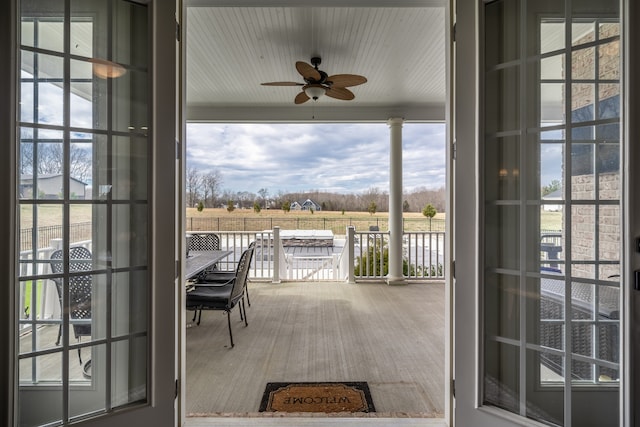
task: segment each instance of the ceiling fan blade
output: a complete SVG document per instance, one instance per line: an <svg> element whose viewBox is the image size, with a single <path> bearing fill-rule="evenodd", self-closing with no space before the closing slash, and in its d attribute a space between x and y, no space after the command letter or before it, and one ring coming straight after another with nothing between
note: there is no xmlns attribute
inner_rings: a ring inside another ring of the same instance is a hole
<svg viewBox="0 0 640 427"><path fill-rule="evenodd" d="M268 86L301 86L305 85L303 83L291 82L269 82L265 83L261 83L261 85Z"/></svg>
<svg viewBox="0 0 640 427"><path fill-rule="evenodd" d="M295 65L298 72L302 75L305 80L320 81L321 75L318 70L317 70L311 65L305 62L301 61L297 61Z"/></svg>
<svg viewBox="0 0 640 427"><path fill-rule="evenodd" d="M295 98L294 103L297 104L301 104L309 100L310 99L306 94L304 91L301 91Z"/></svg>
<svg viewBox="0 0 640 427"><path fill-rule="evenodd" d="M333 88L343 88L352 86L356 86L367 82L367 79L363 76L351 74L338 74L327 77L327 82L331 82Z"/></svg>
<svg viewBox="0 0 640 427"><path fill-rule="evenodd" d="M331 88L327 90L326 90L325 94L330 97L337 99L344 100L351 100L355 98L355 97L354 93L349 90L345 88Z"/></svg>

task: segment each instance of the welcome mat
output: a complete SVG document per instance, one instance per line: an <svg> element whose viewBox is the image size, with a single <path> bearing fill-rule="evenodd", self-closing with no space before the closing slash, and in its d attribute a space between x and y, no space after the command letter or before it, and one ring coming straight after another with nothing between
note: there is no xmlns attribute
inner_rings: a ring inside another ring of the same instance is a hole
<svg viewBox="0 0 640 427"><path fill-rule="evenodd" d="M367 382L300 382L296 383L280 382L273 383L267 383L260 406L259 412L318 412L325 413L348 412L375 412Z"/></svg>

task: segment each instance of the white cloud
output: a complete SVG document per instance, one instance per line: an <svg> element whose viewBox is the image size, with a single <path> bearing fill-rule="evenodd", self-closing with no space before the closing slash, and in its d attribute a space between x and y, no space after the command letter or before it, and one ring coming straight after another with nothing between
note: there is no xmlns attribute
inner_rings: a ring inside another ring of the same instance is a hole
<svg viewBox="0 0 640 427"><path fill-rule="evenodd" d="M215 170L222 174L224 190L257 192L261 188L266 188L273 194L279 191L296 191L315 190L345 193L357 193L375 187L383 191L389 191L389 130L387 124L192 124L187 124L187 165L203 172ZM418 187L437 188L444 186L445 166L445 124L416 124L406 123L403 128L403 188L409 191Z"/></svg>

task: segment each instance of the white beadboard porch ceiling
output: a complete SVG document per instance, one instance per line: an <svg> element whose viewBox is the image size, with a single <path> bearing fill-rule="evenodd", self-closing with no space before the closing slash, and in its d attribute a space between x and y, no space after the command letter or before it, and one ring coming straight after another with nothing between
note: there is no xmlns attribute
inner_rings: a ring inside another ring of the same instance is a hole
<svg viewBox="0 0 640 427"><path fill-rule="evenodd" d="M326 0L322 2L282 0L187 0L186 31L186 96L188 121L237 122L356 121L378 121L400 116L410 121L443 121L445 114L446 80L445 56L447 27L444 0ZM294 105L294 98L302 88L298 86L283 87L261 86L262 82L285 81L304 82L294 67L296 61L310 62L311 56L319 56L323 59L319 68L329 74L360 74L368 79L368 83L350 88L356 97L348 102L325 97L299 105Z"/></svg>

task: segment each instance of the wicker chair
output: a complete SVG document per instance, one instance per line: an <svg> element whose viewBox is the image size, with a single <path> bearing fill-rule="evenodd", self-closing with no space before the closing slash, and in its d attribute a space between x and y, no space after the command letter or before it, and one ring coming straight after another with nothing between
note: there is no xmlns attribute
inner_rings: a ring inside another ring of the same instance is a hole
<svg viewBox="0 0 640 427"><path fill-rule="evenodd" d="M618 348L619 344L619 324L615 323L600 324L594 329L591 323L565 322L571 325L571 353L615 363L619 362ZM542 346L558 349L563 348L563 325L548 321L563 319L565 281L545 278L541 281L540 318L539 341ZM572 283L571 288L572 312L573 316L569 321L583 320L595 320L593 313L593 285L582 283ZM597 320L619 320L619 288L608 286L601 286L598 293ZM571 376L577 380L595 380L591 363L573 360ZM563 362L561 356L542 353L541 363L559 375L563 374ZM598 368L600 376L605 375L614 380L620 377L617 370L602 366ZM598 342L598 354L592 354L594 339Z"/></svg>
<svg viewBox="0 0 640 427"><path fill-rule="evenodd" d="M91 297L92 275L71 275L67 281L67 287L69 295L69 315L73 328L75 339L80 341L83 336L91 336ZM92 256L90 251L83 247L78 247L69 248L69 272L90 271L92 268ZM51 269L54 274L60 274L64 271L62 250L55 250L50 257L50 263ZM64 282L62 278L53 278L57 290L61 308L61 312L65 313L65 308L63 305L63 290ZM62 331L62 325L60 325L56 345L59 345ZM81 365L82 361L80 349L78 349L78 355ZM80 320L85 322L73 322Z"/></svg>

